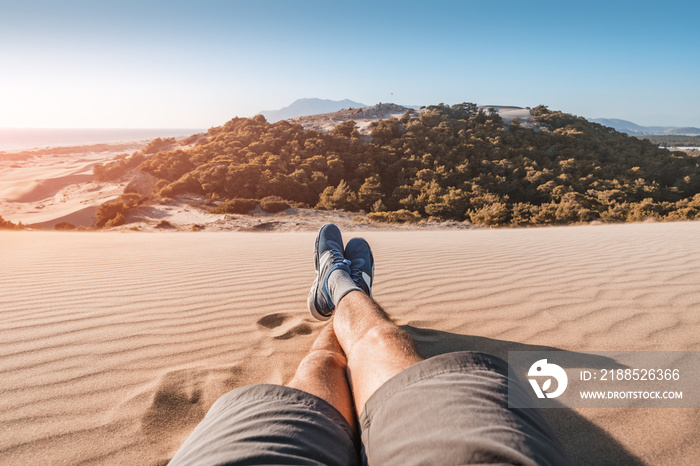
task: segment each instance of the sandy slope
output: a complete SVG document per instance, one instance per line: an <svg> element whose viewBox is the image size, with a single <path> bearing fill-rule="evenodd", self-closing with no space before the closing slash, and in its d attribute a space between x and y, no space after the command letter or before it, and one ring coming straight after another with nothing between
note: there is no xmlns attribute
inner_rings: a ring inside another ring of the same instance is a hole
<svg viewBox="0 0 700 466"><path fill-rule="evenodd" d="M165 234L0 232L0 260L4 271L0 284L0 464L164 464L217 397L234 387L257 382L281 383L288 379L323 324L312 320L305 308L306 293L314 275L311 254L314 233L197 233ZM467 349L483 350L505 357L507 350L535 349L542 346L575 351L630 350L700 350L700 222L569 227L519 230L414 231L364 232L377 257L376 297L401 324L407 324L424 355ZM546 410L570 453L582 464L692 464L700 455L700 409Z"/></svg>
<svg viewBox="0 0 700 466"><path fill-rule="evenodd" d="M69 151L65 148L58 148L35 151L34 155L27 155L21 160L15 160L12 154L0 154L0 215L7 220L32 225L52 227L58 222L68 222L78 225L91 226L95 220L95 211L100 204L116 198L122 193L126 183L93 183L93 168L96 163L105 163L124 151L132 152L146 143L123 144L76 147L74 151ZM101 149L96 151L90 150L97 147Z"/></svg>

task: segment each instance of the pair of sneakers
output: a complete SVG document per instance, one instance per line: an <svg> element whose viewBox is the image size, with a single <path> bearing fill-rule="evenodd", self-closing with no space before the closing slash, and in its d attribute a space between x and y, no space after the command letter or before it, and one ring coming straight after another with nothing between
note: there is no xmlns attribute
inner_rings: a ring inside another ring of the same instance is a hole
<svg viewBox="0 0 700 466"><path fill-rule="evenodd" d="M356 290L361 291L371 297L371 291L374 273L374 261L370 246L363 238L352 238L344 247L341 233L337 226L329 223L325 225L320 229L315 242L314 256L316 275L308 297L307 304L312 315L320 320L326 320L331 317L336 306L342 297L349 292ZM352 284L343 277L333 279L341 282L340 288L332 294L329 288L329 279L336 270L346 273L352 281Z"/></svg>

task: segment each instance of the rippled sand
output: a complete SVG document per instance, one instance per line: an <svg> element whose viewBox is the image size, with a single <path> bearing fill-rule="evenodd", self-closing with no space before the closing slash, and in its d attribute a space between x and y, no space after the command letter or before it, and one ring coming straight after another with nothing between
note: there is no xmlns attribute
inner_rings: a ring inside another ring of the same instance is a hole
<svg viewBox="0 0 700 466"><path fill-rule="evenodd" d="M164 464L218 396L235 387L258 382L282 383L288 380L323 324L313 320L304 305L313 274L312 250L315 233L208 233L154 234L24 232L0 232L0 313L0 464ZM551 348L578 351L631 350L700 350L700 222L498 230L407 231L363 232L373 247L377 263L375 297L400 324L407 326L425 356L456 350L480 350L506 357L506 351ZM693 464L700 455L700 409L598 409L546 410L567 449L579 464Z"/></svg>

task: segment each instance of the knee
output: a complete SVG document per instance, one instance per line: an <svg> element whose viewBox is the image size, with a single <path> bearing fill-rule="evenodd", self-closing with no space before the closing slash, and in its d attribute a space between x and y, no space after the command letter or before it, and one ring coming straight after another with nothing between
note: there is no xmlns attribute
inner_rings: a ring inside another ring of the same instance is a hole
<svg viewBox="0 0 700 466"><path fill-rule="evenodd" d="M343 386L347 387L346 373L347 363L343 354L333 351L322 349L324 350L312 350L300 363L293 377L286 385L315 395L327 401L332 400L332 393L343 389L338 387L338 383L342 382ZM335 387L331 389L328 387Z"/></svg>
<svg viewBox="0 0 700 466"><path fill-rule="evenodd" d="M311 351L302 361L300 364L300 368L305 368L309 369L313 368L336 369L345 369L347 362L345 356L338 352L324 349Z"/></svg>
<svg viewBox="0 0 700 466"><path fill-rule="evenodd" d="M384 347L389 347L393 348L400 347L413 347L413 342L410 336L402 329L392 324L374 326L363 336L359 343L366 348L375 348L380 350Z"/></svg>

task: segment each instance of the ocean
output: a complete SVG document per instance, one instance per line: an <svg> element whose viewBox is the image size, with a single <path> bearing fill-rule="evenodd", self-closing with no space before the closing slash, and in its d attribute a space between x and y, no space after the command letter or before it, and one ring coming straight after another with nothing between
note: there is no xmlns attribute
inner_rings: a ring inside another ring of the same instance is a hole
<svg viewBox="0 0 700 466"><path fill-rule="evenodd" d="M50 147L122 142L149 139L160 137L184 137L207 130L200 129L175 129L171 128L167 129L131 128L119 129L115 128L97 129L93 128L89 129L32 129L28 128L14 129L0 128L0 151L21 150Z"/></svg>

